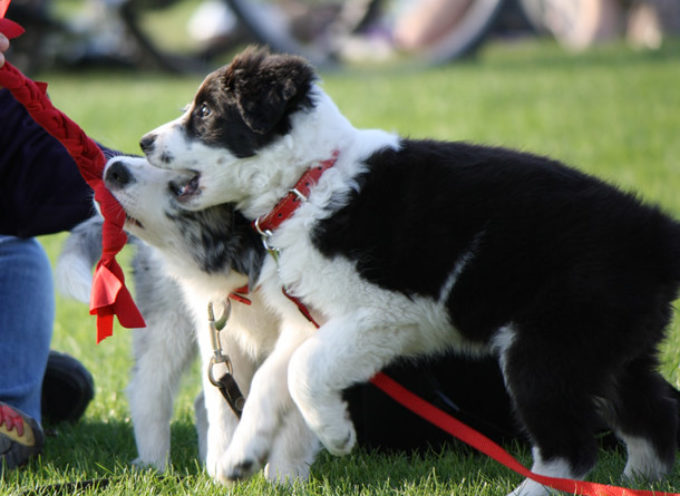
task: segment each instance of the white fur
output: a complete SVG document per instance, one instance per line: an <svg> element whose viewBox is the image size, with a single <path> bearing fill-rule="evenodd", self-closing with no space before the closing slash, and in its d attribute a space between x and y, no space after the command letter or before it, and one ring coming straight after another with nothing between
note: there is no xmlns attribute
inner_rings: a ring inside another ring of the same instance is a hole
<svg viewBox="0 0 680 496"><path fill-rule="evenodd" d="M535 448L532 451L534 462L531 471L536 474L558 478L579 479L583 479L583 474L575 474L570 468L568 462L562 459L556 459L548 461L543 460L539 449ZM550 494L556 494L557 491L550 489L531 479L525 479L522 483L509 494L509 496L546 496Z"/></svg>
<svg viewBox="0 0 680 496"><path fill-rule="evenodd" d="M89 303L90 298L92 275L91 265L76 254L67 254L59 258L55 268L55 284L58 291L64 295L84 303Z"/></svg>
<svg viewBox="0 0 680 496"><path fill-rule="evenodd" d="M665 474L663 470L664 464L650 443L646 440L642 438L628 435L621 433L617 434L624 442L626 446L628 455L626 465L624 469L624 476L628 479L634 479L640 477L650 480L660 480Z"/></svg>
<svg viewBox="0 0 680 496"><path fill-rule="evenodd" d="M503 375L506 388L510 389L510 385L507 380L506 368L507 366L507 354L515 339L515 331L511 325L507 325L500 328L492 338L491 343L491 348L498 358L500 367Z"/></svg>

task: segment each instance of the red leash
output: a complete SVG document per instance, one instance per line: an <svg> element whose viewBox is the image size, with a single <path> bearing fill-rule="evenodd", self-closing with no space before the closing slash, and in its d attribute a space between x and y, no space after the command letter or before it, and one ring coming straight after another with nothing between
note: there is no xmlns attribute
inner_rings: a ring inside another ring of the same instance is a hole
<svg viewBox="0 0 680 496"><path fill-rule="evenodd" d="M402 386L384 373L380 372L369 381L398 403L458 439L521 475L548 487L569 493L587 496L679 496L678 493L633 489L585 481L545 476L531 472L499 445L482 434L426 401Z"/></svg>
<svg viewBox="0 0 680 496"><path fill-rule="evenodd" d="M680 494L657 491L639 490L591 482L562 478L551 477L533 473L495 442L415 394L398 383L382 372L378 372L370 381L375 386L399 404L465 443L519 474L548 487L568 493L586 496L680 496ZM339 153L334 150L332 158L322 162L305 173L290 193L280 201L270 213L255 220L252 225L263 238L265 244L271 252L275 250L268 246L268 238L277 227L293 214L296 209L304 202L312 187L318 180L324 171L334 165ZM298 308L304 316L318 328L319 324L315 322L306 306L296 297L289 294L283 287L283 292Z"/></svg>

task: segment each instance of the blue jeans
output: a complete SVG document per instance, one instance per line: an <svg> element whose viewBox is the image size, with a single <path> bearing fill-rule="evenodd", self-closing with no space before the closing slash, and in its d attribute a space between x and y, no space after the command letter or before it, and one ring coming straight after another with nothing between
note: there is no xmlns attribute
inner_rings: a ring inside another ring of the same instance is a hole
<svg viewBox="0 0 680 496"><path fill-rule="evenodd" d="M51 265L42 246L33 238L23 239L10 236L0 235L0 400L22 411L40 422L42 382L49 352L54 321L55 304Z"/></svg>

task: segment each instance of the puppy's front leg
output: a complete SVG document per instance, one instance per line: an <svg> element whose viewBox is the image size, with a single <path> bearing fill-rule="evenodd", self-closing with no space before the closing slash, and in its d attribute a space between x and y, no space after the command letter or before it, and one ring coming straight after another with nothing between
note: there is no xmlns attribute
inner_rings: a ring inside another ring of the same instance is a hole
<svg viewBox="0 0 680 496"><path fill-rule="evenodd" d="M246 401L241 419L228 450L220 462L217 479L224 482L246 479L256 472L266 463L271 452L273 443L283 420L294 406L288 392L287 377L288 364L291 354L309 335L309 331L301 331L297 329L283 329L274 349L254 375L249 394ZM296 478L295 474L277 474L276 479Z"/></svg>
<svg viewBox="0 0 680 496"><path fill-rule="evenodd" d="M209 475L214 478L219 477L219 461L230 445L233 435L238 423L238 418L232 410L218 388L211 383L207 375L208 366L213 355L213 350L208 329L203 325L197 330L199 346L202 364L202 379L205 407L207 415L207 432L205 442L205 466ZM231 339L230 334L223 332L220 337L222 347L230 357L232 364L234 378L245 396L246 395L255 369L253 359L246 355L235 340ZM215 376L219 377L222 372L218 369L225 365L218 365L215 370Z"/></svg>
<svg viewBox="0 0 680 496"><path fill-rule="evenodd" d="M291 395L307 423L323 444L332 454L343 455L350 452L356 441L356 435L346 404L342 398L342 391L353 384L367 381L396 357L413 351L413 330L407 325L395 323L393 327L379 321L369 312L357 312L342 318L331 319L297 349L291 358L289 369L289 384Z"/></svg>
<svg viewBox="0 0 680 496"><path fill-rule="evenodd" d="M316 436L308 427L297 408L293 407L289 411L283 422L279 431L275 438L269 458L264 470L265 477L269 480L279 483L290 483L295 480L304 481L308 479L311 466L320 450L321 446Z"/></svg>

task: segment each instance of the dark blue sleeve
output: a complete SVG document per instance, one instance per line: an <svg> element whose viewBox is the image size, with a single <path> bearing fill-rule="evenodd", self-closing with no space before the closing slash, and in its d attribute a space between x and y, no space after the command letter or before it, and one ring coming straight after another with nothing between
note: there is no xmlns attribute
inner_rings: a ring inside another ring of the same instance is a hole
<svg viewBox="0 0 680 496"><path fill-rule="evenodd" d="M9 91L0 88L0 234L28 237L68 230L94 214L93 192L82 177L75 163L63 146L32 119L20 103L15 100ZM116 154L110 150L103 149L106 155Z"/></svg>

